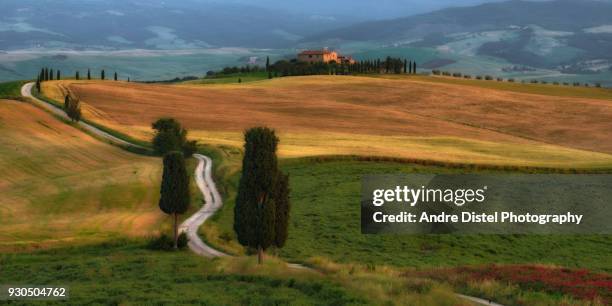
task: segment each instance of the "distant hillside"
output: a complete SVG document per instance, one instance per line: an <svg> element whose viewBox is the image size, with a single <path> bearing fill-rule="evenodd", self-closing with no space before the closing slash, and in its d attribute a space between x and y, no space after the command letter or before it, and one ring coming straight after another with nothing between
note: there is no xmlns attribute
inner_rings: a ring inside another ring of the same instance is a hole
<svg viewBox="0 0 612 306"><path fill-rule="evenodd" d="M44 0L2 0L2 8L0 12L0 51L28 48L113 49L184 49L208 47L246 47L273 48L290 46L296 41L308 35L335 27L349 25L337 18L329 19L288 12L276 9L272 6L267 8L244 4L209 3L196 0L167 1L155 0L111 0L107 1L95 0L65 0L60 1Z"/></svg>
<svg viewBox="0 0 612 306"><path fill-rule="evenodd" d="M489 55L505 59L513 63L541 67L558 68L562 70L584 72L612 68L612 3L608 1L591 1L559 0L542 2L520 1L510 1L498 3L489 3L471 7L446 9L426 14L390 20L363 23L308 37L304 42L343 41L376 41L396 45L406 45L418 47L430 47L445 51L468 55Z"/></svg>

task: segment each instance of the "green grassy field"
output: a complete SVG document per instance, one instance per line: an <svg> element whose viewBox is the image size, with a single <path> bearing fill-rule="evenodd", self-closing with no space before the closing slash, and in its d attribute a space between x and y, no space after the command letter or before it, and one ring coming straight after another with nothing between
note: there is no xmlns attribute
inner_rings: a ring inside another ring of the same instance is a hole
<svg viewBox="0 0 612 306"><path fill-rule="evenodd" d="M268 73L264 71L262 72L251 72L227 74L219 74L211 76L196 80L183 82L183 84L227 84L238 83L240 79L242 83L265 80L268 79Z"/></svg>
<svg viewBox="0 0 612 306"><path fill-rule="evenodd" d="M250 273L248 268L253 266L252 262L233 263L220 260L205 260L187 251L173 252L150 251L145 248L143 243L126 241L92 246L65 248L31 253L5 254L0 255L2 270L0 274L0 283L14 285L44 284L70 287L70 299L61 303L73 305L98 304L111 305L173 304L228 305L330 305L367 304L368 302L363 296L348 291L338 284L312 273L275 273L273 267L262 268L258 273ZM234 273L239 265L244 273Z"/></svg>
<svg viewBox="0 0 612 306"><path fill-rule="evenodd" d="M25 81L14 81L12 82L6 82L0 83L0 98L5 99L15 99L21 97L21 88Z"/></svg>
<svg viewBox="0 0 612 306"><path fill-rule="evenodd" d="M362 235L360 231L360 200L361 176L368 174L401 173L436 173L465 172L461 170L393 163L342 161L315 163L302 160L284 161L282 169L290 175L292 196L292 210L288 243L278 254L282 257L292 261L307 262L311 257L322 256L340 262L357 262L367 264L386 264L394 266L421 267L474 265L490 263L539 263L591 269L608 272L612 271L612 238L608 236L517 235L479 235L465 236L443 235L434 236L414 235ZM234 198L231 190L224 199L225 207L213 220L213 224L203 226L222 237L213 241L233 252L239 251L232 231ZM227 185L234 189L238 179L237 173L229 179Z"/></svg>

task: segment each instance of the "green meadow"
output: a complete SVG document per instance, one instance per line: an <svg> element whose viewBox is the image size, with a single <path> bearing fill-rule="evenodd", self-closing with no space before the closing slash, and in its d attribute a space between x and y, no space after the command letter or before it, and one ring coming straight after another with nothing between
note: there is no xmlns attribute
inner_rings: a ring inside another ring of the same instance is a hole
<svg viewBox="0 0 612 306"><path fill-rule="evenodd" d="M360 225L360 206L361 176L369 174L425 173L461 173L467 170L386 162L338 161L318 162L305 159L283 160L282 168L290 177L292 208L288 241L285 247L275 253L288 261L307 262L310 258L320 256L342 263L356 262L366 264L424 268L429 267L473 265L493 263L535 263L559 265L567 267L584 268L608 272L612 271L612 238L608 235L399 235L362 235ZM202 232L208 229L222 238L213 241L231 252L239 250L236 244L232 228L233 220L234 191L239 175L235 174L227 179L230 187L224 198L224 207L213 219L213 223L204 225Z"/></svg>
<svg viewBox="0 0 612 306"><path fill-rule="evenodd" d="M0 98L5 99L15 99L20 97L21 95L21 89L22 85L26 82L22 81L14 81L10 82L4 82L0 83Z"/></svg>
<svg viewBox="0 0 612 306"><path fill-rule="evenodd" d="M28 253L0 254L0 283L14 286L40 284L69 287L70 299L58 303L72 305L98 304L111 305L140 305L154 302L158 305L170 304L227 305L325 305L372 304L361 295L350 292L338 284L310 273L275 272L271 263L253 274L247 271L256 263L247 261L238 263L219 260L205 260L189 251L167 252L147 250L142 242L128 240L91 246L71 247ZM245 271L238 274L235 270ZM17 302L10 305L22 304Z"/></svg>
<svg viewBox="0 0 612 306"><path fill-rule="evenodd" d="M268 73L264 71L259 72L249 72L239 73L225 74L221 74L210 76L205 77L200 79L191 81L183 82L183 84L232 84L241 82L244 83L248 82L259 81L268 79Z"/></svg>

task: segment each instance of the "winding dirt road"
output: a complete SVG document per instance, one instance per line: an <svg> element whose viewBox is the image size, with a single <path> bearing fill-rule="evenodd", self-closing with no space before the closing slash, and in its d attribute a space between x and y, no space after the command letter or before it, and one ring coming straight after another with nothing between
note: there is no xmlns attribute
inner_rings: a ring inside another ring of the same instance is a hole
<svg viewBox="0 0 612 306"><path fill-rule="evenodd" d="M220 209L223 203L220 195L212 178L212 161L209 157L199 154L192 155L200 161L195 171L195 180L198 187L204 198L205 205L193 215L184 221L180 226L179 231L186 233L189 239L188 247L197 254L209 258L228 256L228 255L213 248L204 243L198 234L198 229L206 220L214 215L218 209Z"/></svg>
<svg viewBox="0 0 612 306"><path fill-rule="evenodd" d="M207 258L230 256L207 245L200 237L198 233L199 228L204 222L215 214L223 205L221 196L212 178L212 161L209 157L199 154L194 154L194 157L200 161L195 171L195 180L198 187L204 198L205 205L193 215L184 221L180 226L179 231L186 233L189 239L188 247L195 253ZM82 121L78 121L79 126L94 135L119 145L141 149L145 149L144 147L125 141ZM31 92L34 85L33 82L24 85L21 90L22 96L29 98L35 103L54 114L66 120L70 120L63 110L49 103L34 97ZM479 298L458 294L457 296L473 303L481 305L500 306L504 306L499 304ZM294 269L306 269L311 270L311 268L298 264L288 263L287 266Z"/></svg>
<svg viewBox="0 0 612 306"><path fill-rule="evenodd" d="M39 99L32 94L32 89L35 83L31 82L23 85L21 89L21 95L32 100L36 104L55 115L65 120L71 120L66 114L63 109L57 107L49 103ZM131 143L124 140L116 137L89 124L80 120L77 124L88 132L103 139L110 141L112 143L122 146L135 148L144 150L148 150L143 147L136 144Z"/></svg>

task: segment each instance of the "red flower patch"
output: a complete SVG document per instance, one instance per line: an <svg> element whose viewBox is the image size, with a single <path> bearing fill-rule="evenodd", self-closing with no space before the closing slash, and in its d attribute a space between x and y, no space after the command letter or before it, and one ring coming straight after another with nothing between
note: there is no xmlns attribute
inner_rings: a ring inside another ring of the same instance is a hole
<svg viewBox="0 0 612 306"><path fill-rule="evenodd" d="M482 280L493 280L507 282L516 284L522 288L530 290L564 293L579 299L586 299L591 300L600 299L605 304L612 304L612 276L607 274L598 274L585 269L572 269L551 267L532 265L491 265L482 267L463 267L452 269L448 272L452 272L467 276L469 280L481 281Z"/></svg>

